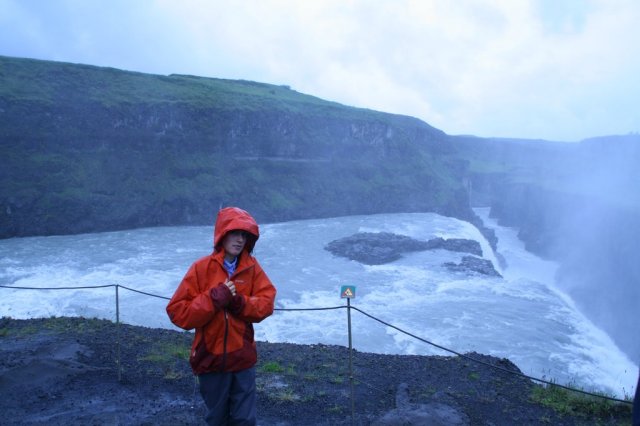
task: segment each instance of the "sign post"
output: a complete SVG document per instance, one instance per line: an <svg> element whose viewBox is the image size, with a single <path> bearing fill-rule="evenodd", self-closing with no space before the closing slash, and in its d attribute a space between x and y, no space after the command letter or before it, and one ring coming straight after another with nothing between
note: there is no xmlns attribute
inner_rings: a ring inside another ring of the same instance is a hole
<svg viewBox="0 0 640 426"><path fill-rule="evenodd" d="M116 309L116 318L117 340L117 363L118 369L117 373L118 377L118 382L122 382L122 373L121 358L120 335L119 307L119 285L116 284L115 287Z"/></svg>
<svg viewBox="0 0 640 426"><path fill-rule="evenodd" d="M355 419L354 415L355 411L354 398L354 379L353 375L352 354L352 341L351 318L351 310L350 299L355 298L356 292L356 286L342 286L340 291L341 297L347 299L348 332L349 356L349 374L351 397L351 421L353 425Z"/></svg>

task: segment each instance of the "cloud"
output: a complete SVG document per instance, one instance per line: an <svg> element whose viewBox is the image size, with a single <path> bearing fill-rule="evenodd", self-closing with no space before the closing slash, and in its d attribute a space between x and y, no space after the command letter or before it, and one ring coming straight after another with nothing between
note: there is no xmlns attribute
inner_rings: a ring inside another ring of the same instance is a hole
<svg viewBox="0 0 640 426"><path fill-rule="evenodd" d="M316 3L287 0L249 0L233 2L217 0L172 0L88 2L79 0L41 2L34 0L0 0L4 30L0 29L0 54L79 62L161 74L180 73L287 84L296 90L349 105L415 116L449 133L573 140L601 134L624 133L638 130L638 109L635 105L640 90L635 82L640 71L640 29L636 28L640 17L640 3L634 0L568 0L559 4L550 0L461 0L454 2L438 0L324 0Z"/></svg>

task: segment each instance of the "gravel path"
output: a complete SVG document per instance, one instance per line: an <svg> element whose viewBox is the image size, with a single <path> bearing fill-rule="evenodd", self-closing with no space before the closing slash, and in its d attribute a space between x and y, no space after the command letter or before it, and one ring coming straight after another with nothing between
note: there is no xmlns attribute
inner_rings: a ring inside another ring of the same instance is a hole
<svg viewBox="0 0 640 426"><path fill-rule="evenodd" d="M348 349L340 346L287 344L258 342L259 358L257 382L259 425L278 425L535 425L628 424L629 410L622 410L619 419L595 420L577 416L561 416L549 408L532 402L530 397L534 384L523 378L483 366L459 357L436 357L385 355L353 352L354 383L353 419L351 415L352 407ZM0 424L95 425L203 425L204 409L186 358L192 334L177 331L120 325L119 329L111 321L68 318L20 320L1 318L0 326ZM470 353L475 358L516 371L516 367L507 360ZM119 381L117 357L119 351L121 361Z"/></svg>

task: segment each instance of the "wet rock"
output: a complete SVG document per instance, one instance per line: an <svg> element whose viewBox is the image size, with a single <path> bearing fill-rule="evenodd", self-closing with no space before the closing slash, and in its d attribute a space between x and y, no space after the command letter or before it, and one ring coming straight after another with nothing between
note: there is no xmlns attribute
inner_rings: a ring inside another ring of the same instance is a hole
<svg viewBox="0 0 640 426"><path fill-rule="evenodd" d="M385 232L380 233L358 233L351 236L332 241L324 248L333 254L371 265L382 264L391 262L400 258L402 254L408 252L425 250L429 248L428 243L424 241L420 241L409 237Z"/></svg>
<svg viewBox="0 0 640 426"><path fill-rule="evenodd" d="M464 256L459 264L452 262L447 262L442 265L446 267L451 271L456 272L461 272L469 274L476 273L489 276L503 277L496 271L491 261L473 256Z"/></svg>
<svg viewBox="0 0 640 426"><path fill-rule="evenodd" d="M479 241L455 238L445 239L438 237L428 241L429 249L443 249L456 252L463 252L472 254L481 257L483 253Z"/></svg>
<svg viewBox="0 0 640 426"><path fill-rule="evenodd" d="M350 353L348 347L335 345L302 345L257 341L260 362L256 365L257 407L260 426L326 425L484 425L583 424L589 413L581 411L570 414L559 414L549 407L533 402L530 397L536 385L528 378L512 374L521 372L511 361L473 352L458 356L388 355L353 351L355 414L351 416L347 366ZM50 426L89 425L203 425L207 409L199 394L187 359L180 355L165 361L159 361L157 355L170 348L190 348L192 333L119 324L104 320L77 318L59 318L19 320L0 317L0 372L19 366L24 374L19 386L0 376L0 411L3 425L45 424ZM36 360L51 361L60 358L86 364L87 368L53 380L41 381L42 366L30 362ZM628 410L609 411L591 422L600 424L627 424L631 414L630 406ZM262 367L277 362L286 372L270 372ZM121 342L121 363L117 361L115 347L117 341ZM117 364L122 366L122 381L117 378ZM396 390L394 399L387 390Z"/></svg>
<svg viewBox="0 0 640 426"><path fill-rule="evenodd" d="M477 241L462 239L451 239L435 238L428 241L417 240L410 237L386 232L379 233L358 233L351 236L332 241L324 248L335 255L345 257L369 265L376 265L389 263L398 259L405 253L417 251L443 249L458 252L464 252L482 256L482 250L480 245Z"/></svg>
<svg viewBox="0 0 640 426"><path fill-rule="evenodd" d="M411 403L407 384L403 383L398 386L398 390L396 396L396 408L388 412L380 418L371 424L376 426L417 425L447 426L466 425L470 424L469 418L464 413L450 405L438 402L432 402L424 404Z"/></svg>

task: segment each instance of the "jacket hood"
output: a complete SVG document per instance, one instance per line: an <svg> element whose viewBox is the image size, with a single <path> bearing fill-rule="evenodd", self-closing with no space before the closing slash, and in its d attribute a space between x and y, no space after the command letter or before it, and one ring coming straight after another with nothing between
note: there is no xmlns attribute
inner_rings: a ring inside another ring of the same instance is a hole
<svg viewBox="0 0 640 426"><path fill-rule="evenodd" d="M252 234L254 238L248 238L244 249L251 253L259 236L259 228L257 222L249 213L242 209L235 207L228 207L219 210L214 229L214 249L218 251L224 237L229 231L236 230L242 230Z"/></svg>

